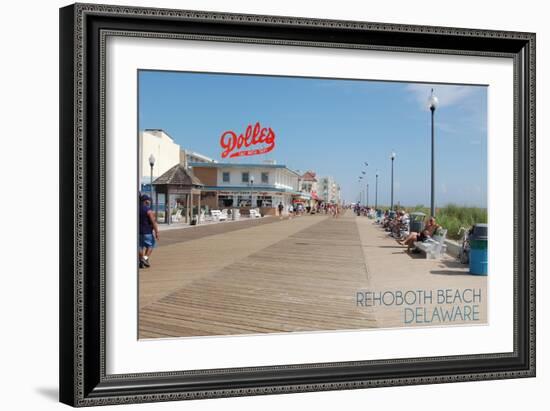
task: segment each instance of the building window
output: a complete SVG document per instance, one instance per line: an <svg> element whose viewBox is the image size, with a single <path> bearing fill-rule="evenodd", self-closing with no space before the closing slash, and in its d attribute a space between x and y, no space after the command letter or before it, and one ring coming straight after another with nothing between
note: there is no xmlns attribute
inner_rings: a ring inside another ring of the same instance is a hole
<svg viewBox="0 0 550 411"><path fill-rule="evenodd" d="M261 175L261 180L262 184L268 184L269 180L269 173L267 172L262 172Z"/></svg>
<svg viewBox="0 0 550 411"><path fill-rule="evenodd" d="M237 201L237 206L240 207L251 207L252 205L252 201L251 196L243 195L239 195Z"/></svg>
<svg viewBox="0 0 550 411"><path fill-rule="evenodd" d="M273 207L273 200L271 196L261 196L261 195L257 197L257 207Z"/></svg>
<svg viewBox="0 0 550 411"><path fill-rule="evenodd" d="M219 195L218 198L218 206L219 208L232 207L233 205L233 196L227 195Z"/></svg>
<svg viewBox="0 0 550 411"><path fill-rule="evenodd" d="M222 175L222 180L225 184L226 183L230 182L230 173L228 172L223 172Z"/></svg>
<svg viewBox="0 0 550 411"><path fill-rule="evenodd" d="M249 183L249 172L243 172L242 175L242 182L245 183Z"/></svg>

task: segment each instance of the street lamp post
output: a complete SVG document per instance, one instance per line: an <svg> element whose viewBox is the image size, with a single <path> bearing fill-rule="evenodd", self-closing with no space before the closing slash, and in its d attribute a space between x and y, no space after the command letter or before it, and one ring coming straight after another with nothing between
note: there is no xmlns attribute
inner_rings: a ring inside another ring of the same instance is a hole
<svg viewBox="0 0 550 411"><path fill-rule="evenodd" d="M152 207L155 213L155 220L156 218L156 211L153 193L153 170L156 159L152 153L149 157L150 171L150 192Z"/></svg>
<svg viewBox="0 0 550 411"><path fill-rule="evenodd" d="M435 216L435 129L434 124L435 111L438 105L438 98L434 95L432 87L431 94L428 101L428 105L431 112L431 193L430 208L431 216Z"/></svg>
<svg viewBox="0 0 550 411"><path fill-rule="evenodd" d="M377 198L378 186L378 182L379 172L377 171L375 175L376 176L375 191L375 211L377 208Z"/></svg>
<svg viewBox="0 0 550 411"><path fill-rule="evenodd" d="M366 183L365 202L365 207L368 207L369 199L369 186L368 182ZM365 177L365 181L367 181L366 172L367 171L363 170L362 173L363 176L359 177L362 179L364 175ZM365 161L364 163L365 167L368 167L368 162Z"/></svg>
<svg viewBox="0 0 550 411"><path fill-rule="evenodd" d="M391 159L391 200L390 209L393 210L394 198L394 161L396 157L396 153L394 152L392 152L390 157Z"/></svg>
<svg viewBox="0 0 550 411"><path fill-rule="evenodd" d="M253 188L254 180L254 176L251 176L250 179L250 184L251 188L250 192L251 208L254 207L253 202Z"/></svg>
<svg viewBox="0 0 550 411"><path fill-rule="evenodd" d="M359 190L360 198L359 202L362 206L363 202L363 193L362 184L363 176L359 176L358 178L359 184Z"/></svg>

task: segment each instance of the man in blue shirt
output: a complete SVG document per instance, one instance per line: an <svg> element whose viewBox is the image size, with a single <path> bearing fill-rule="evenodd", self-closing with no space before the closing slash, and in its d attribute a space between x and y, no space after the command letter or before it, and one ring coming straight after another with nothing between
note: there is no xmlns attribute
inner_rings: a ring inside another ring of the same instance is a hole
<svg viewBox="0 0 550 411"><path fill-rule="evenodd" d="M149 267L150 265L149 259L156 244L159 239L159 232L157 223L155 219L154 213L151 208L151 199L148 195L144 194L140 196L139 225L139 267L142 268Z"/></svg>

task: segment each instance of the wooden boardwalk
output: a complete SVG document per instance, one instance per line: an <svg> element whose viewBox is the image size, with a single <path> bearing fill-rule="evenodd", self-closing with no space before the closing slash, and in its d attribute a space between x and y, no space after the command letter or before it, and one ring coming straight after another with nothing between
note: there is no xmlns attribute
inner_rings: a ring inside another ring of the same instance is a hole
<svg viewBox="0 0 550 411"><path fill-rule="evenodd" d="M270 230L276 238L278 230L290 231L288 235L242 258L231 261L215 270L194 278L171 292L151 300L140 309L139 338L220 335L325 330L340 330L376 327L373 312L355 305L356 291L367 287L368 279L355 218L350 214L337 219L324 216L305 216L289 221L280 221L261 227L265 236ZM181 264L178 268L179 275L184 276L194 270L193 265L185 262L185 249L192 241L181 245ZM253 228L239 230L238 234L249 238L250 244L255 242ZM226 247L231 248L231 243L225 242ZM218 234L222 239L227 234Z"/></svg>
<svg viewBox="0 0 550 411"><path fill-rule="evenodd" d="M139 271L139 304L141 308L175 291L181 287L195 280L209 276L224 268L276 243L295 233L321 221L324 217L310 217L288 220L270 219L250 221L246 220L238 223L222 223L217 226L204 226L175 230L168 232L161 232L160 246L155 251L152 258L152 268ZM241 229L234 230L237 224Z"/></svg>
<svg viewBox="0 0 550 411"><path fill-rule="evenodd" d="M273 216L267 216L267 217L256 219L243 219L239 221L231 221L214 224L207 224L177 229L163 229L160 234L162 238L162 246L180 243L218 234L225 234L234 231L260 226L282 221L278 218ZM164 228L161 224L161 229Z"/></svg>
<svg viewBox="0 0 550 411"><path fill-rule="evenodd" d="M153 254L151 268L139 271L139 338L180 337L362 329L425 326L449 326L449 323L404 322L404 306L389 306L363 307L357 304L357 292L373 292L451 289L455 290L476 289L482 297L477 324L484 324L488 321L487 302L487 277L469 275L467 267L447 256L439 260L428 260L404 253L404 249L369 219L355 216L349 212L337 219L326 216L304 216L290 220L273 218L174 230L162 232L160 246ZM420 309L452 309L456 304L425 304ZM470 321L454 321L456 325Z"/></svg>

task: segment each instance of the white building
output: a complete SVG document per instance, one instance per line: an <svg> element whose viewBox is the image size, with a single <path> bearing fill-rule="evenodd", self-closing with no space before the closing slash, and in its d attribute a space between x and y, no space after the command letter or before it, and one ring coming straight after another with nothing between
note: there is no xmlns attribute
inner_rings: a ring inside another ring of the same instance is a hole
<svg viewBox="0 0 550 411"><path fill-rule="evenodd" d="M328 176L326 177L321 177L318 182L318 186L319 190L318 195L321 200L327 203L340 204L341 200L340 189L339 185L332 177Z"/></svg>
<svg viewBox="0 0 550 411"><path fill-rule="evenodd" d="M217 161L202 154L188 150L182 149L167 132L161 129L144 129L140 134L139 150L140 190L145 191L149 191L149 184L151 180L151 169L149 161L150 156L153 155L155 159L153 170L153 180L162 175L176 164L181 163L185 164L194 162L207 163L213 163Z"/></svg>
<svg viewBox="0 0 550 411"><path fill-rule="evenodd" d="M151 169L149 161L151 154L155 160L153 170L153 180L180 162L180 146L164 131L160 129L146 129L139 133L139 159L140 185L139 189L142 191L148 191L151 180Z"/></svg>

